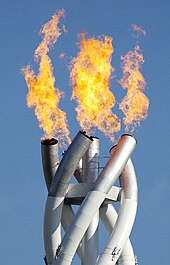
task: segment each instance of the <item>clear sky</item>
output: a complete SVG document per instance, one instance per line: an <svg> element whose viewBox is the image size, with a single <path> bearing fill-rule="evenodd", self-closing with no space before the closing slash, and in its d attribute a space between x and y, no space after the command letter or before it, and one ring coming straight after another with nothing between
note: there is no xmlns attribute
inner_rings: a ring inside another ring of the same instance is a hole
<svg viewBox="0 0 170 265"><path fill-rule="evenodd" d="M38 35L41 26L50 19L55 10L64 8L66 14L65 23L69 33L61 36L54 48L49 54L53 63L56 80L56 86L65 92L65 98L61 100L60 107L67 112L70 134L72 139L80 128L76 120L76 115L75 111L76 103L70 101L71 91L69 84L69 73L66 63L57 58L62 51L67 54L67 64L72 56L76 55L78 51L76 44L78 41L77 34L84 30L88 32L90 36L107 35L113 38L113 45L116 51L113 55L112 64L116 71L116 78L111 81L111 89L115 94L119 103L125 93L116 81L121 78L122 73L120 67L120 57L133 48L137 41L132 37L130 29L132 23L142 26L147 31L147 36L139 41L146 61L141 68L147 82L147 88L145 92L150 100L150 106L148 118L141 125L135 134L138 143L133 155L139 186L139 206L136 221L131 236L132 242L140 265L152 264L157 265L168 263L170 234L169 230L170 212L168 203L170 199L170 168L169 164L170 152L169 144L170 130L169 120L170 110L169 74L170 64L170 50L169 46L170 40L170 2L166 0L128 0L92 0L66 0L49 0L32 0L28 1L14 0L6 0L0 2L0 13L1 35L0 47L1 59L0 65L1 73L0 117L1 131L0 143L1 149L0 190L0 264L18 265L43 264L43 223L44 207L47 193L41 165L40 142L43 133L39 126L33 111L26 106L27 87L24 78L20 72L21 68L30 62L37 69L33 59L34 51L41 39ZM97 130L95 135L100 137L101 143L101 156L109 156L109 148L114 144ZM105 164L107 159L101 159L101 167ZM123 126L117 137L125 132Z"/></svg>

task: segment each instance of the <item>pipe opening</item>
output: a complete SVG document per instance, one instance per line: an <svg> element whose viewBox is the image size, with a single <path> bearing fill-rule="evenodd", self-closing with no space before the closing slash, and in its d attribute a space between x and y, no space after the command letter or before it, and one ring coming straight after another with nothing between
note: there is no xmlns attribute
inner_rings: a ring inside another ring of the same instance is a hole
<svg viewBox="0 0 170 265"><path fill-rule="evenodd" d="M130 133L126 133L124 134L120 137L128 136L133 137L135 139L136 143L137 141L134 135L128 134Z"/></svg>
<svg viewBox="0 0 170 265"><path fill-rule="evenodd" d="M52 139L42 139L41 142L42 145L54 145L58 143L58 140L54 138L50 138Z"/></svg>
<svg viewBox="0 0 170 265"><path fill-rule="evenodd" d="M95 137L90 136L85 132L87 131L79 131L79 132L88 138L93 141L93 138Z"/></svg>
<svg viewBox="0 0 170 265"><path fill-rule="evenodd" d="M113 150L117 145L115 145L111 147L109 151L110 155L111 154Z"/></svg>
<svg viewBox="0 0 170 265"><path fill-rule="evenodd" d="M99 140L99 137L95 136L90 136L93 138L91 139L95 139Z"/></svg>

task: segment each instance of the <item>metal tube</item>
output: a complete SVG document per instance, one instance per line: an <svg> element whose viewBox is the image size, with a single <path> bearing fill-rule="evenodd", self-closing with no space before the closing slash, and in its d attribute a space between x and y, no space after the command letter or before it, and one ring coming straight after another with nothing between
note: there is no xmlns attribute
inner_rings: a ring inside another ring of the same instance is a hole
<svg viewBox="0 0 170 265"><path fill-rule="evenodd" d="M99 254L99 233L98 229L99 221L99 212L98 210L91 222L82 240L82 265L93 265L95 264ZM95 182L99 174L99 139L94 137L93 136L93 141L85 154L82 159L82 174L81 176L82 182L89 183L91 183Z"/></svg>
<svg viewBox="0 0 170 265"><path fill-rule="evenodd" d="M98 177L99 173L99 157L100 153L99 148L99 139L96 137L92 137L93 141L90 146L89 148L86 152L82 159L82 169L81 182L88 183L94 183Z"/></svg>
<svg viewBox="0 0 170 265"><path fill-rule="evenodd" d="M66 231L67 231L68 228L75 215L73 210L71 206L69 205L65 205L64 203L63 207L62 212L61 224L65 232ZM81 260L82 253L81 244L80 244L76 252L77 252L77 254Z"/></svg>
<svg viewBox="0 0 170 265"><path fill-rule="evenodd" d="M107 206L103 207L100 208L100 217L107 230L109 233L110 235L113 230L118 216L118 215L116 211L113 206L114 205L108 204ZM122 252L118 261L118 265L135 265L135 258L133 248L129 239L128 239L125 244Z"/></svg>
<svg viewBox="0 0 170 265"><path fill-rule="evenodd" d="M111 187L115 181L121 174L127 162L135 147L136 143L136 142L135 138L127 134L124 134L119 141L117 145L114 149L114 151L102 172L99 176L95 184L96 188L95 189L102 192L108 193Z"/></svg>
<svg viewBox="0 0 170 265"><path fill-rule="evenodd" d="M46 185L48 190L48 192L53 178L55 174L59 164L58 149L58 142L56 139L52 138L53 139L46 139L41 141L41 151L43 170L45 178Z"/></svg>
<svg viewBox="0 0 170 265"><path fill-rule="evenodd" d="M77 180L77 181L81 183L82 181L82 160L81 158L74 173L74 175Z"/></svg>
<svg viewBox="0 0 170 265"><path fill-rule="evenodd" d="M129 159L121 175L120 180L120 184L122 187L122 191L120 208L117 220L106 247L105 248L103 252L99 258L97 265L112 265L116 264L117 260L118 260L126 242L129 236L135 219L137 207L137 199L138 193L137 182L135 173L133 165L130 159ZM125 255L122 260L126 265Z"/></svg>
<svg viewBox="0 0 170 265"><path fill-rule="evenodd" d="M97 205L101 205L101 204L105 198L105 194L100 192L95 191L91 191L93 192L90 192L91 197L87 195L84 201L81 206L78 210L75 216L75 217L69 227L66 234L64 236L62 242L60 246L60 250L55 257L54 261L53 261L52 265L66 265L71 264L72 260L77 248L81 241L91 221L95 215L98 209L96 210L97 209L93 206L95 202Z"/></svg>
<svg viewBox="0 0 170 265"><path fill-rule="evenodd" d="M47 199L45 208L44 221L44 245L46 256L48 263L48 265L51 265L54 257L56 253L56 249L60 243L61 241L61 215L64 199L63 197L57 198L59 197L54 197L48 196Z"/></svg>
<svg viewBox="0 0 170 265"><path fill-rule="evenodd" d="M85 153L89 147L92 141L93 140L84 133L79 132L73 140L63 157L53 179L50 187L45 210L44 223L44 243L46 252L46 256L48 264L50 264L54 258L61 241L60 231L60 227L62 210L65 196L70 180L76 169L79 161ZM57 222L57 226L55 225ZM57 234L58 236L54 236ZM51 250L50 252L49 247Z"/></svg>
<svg viewBox="0 0 170 265"><path fill-rule="evenodd" d="M118 143L116 149L110 158L105 167L97 179L94 185L94 190L88 193L81 206L77 212L75 217L73 221L70 225L61 243L60 250L53 261L53 265L66 265L71 264L74 254L92 219L95 215L105 198L106 194L107 194L117 178L119 177L125 166L135 147L136 143L135 139L129 135L123 135Z"/></svg>
<svg viewBox="0 0 170 265"><path fill-rule="evenodd" d="M50 188L49 195L52 196L65 196L70 180L74 173L80 160L85 153L89 147L92 141L92 138L87 136L84 132L79 132L73 140L63 157L60 163L56 173L52 181Z"/></svg>
<svg viewBox="0 0 170 265"><path fill-rule="evenodd" d="M136 263L136 258L135 258L132 246L130 242L130 240L126 240L128 241L126 242L122 252L118 261L118 265L135 265Z"/></svg>
<svg viewBox="0 0 170 265"><path fill-rule="evenodd" d="M61 226L59 221L60 219L60 212L55 209L61 207L62 199L60 198L58 199L54 197L48 197L46 203L44 218L44 244L46 256L48 259L49 264L51 264L56 251L54 242L60 242L61 240ZM47 190L49 191L52 180L55 174L59 164L58 149L58 142L56 139L52 138L53 139L46 139L41 141L41 152L43 169ZM50 213L51 218L49 219L48 217Z"/></svg>

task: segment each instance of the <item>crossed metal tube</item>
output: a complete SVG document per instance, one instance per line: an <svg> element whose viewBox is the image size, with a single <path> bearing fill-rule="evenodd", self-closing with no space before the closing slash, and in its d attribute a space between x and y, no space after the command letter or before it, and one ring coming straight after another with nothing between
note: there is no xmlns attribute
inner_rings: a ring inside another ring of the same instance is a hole
<svg viewBox="0 0 170 265"><path fill-rule="evenodd" d="M43 166L48 192L44 218L44 241L46 257L46 263L49 265L71 265L76 250L81 259L82 265L109 265L117 263L123 265L135 265L133 249L129 240L129 236L135 219L137 204L137 183L134 169L130 157L136 145L136 140L131 136L126 134L121 137L116 147L112 150L111 155L106 165L98 177L98 169L97 165L99 157L99 151L95 150L98 145L98 141L96 138L88 137L85 133L79 132L70 145L58 166L58 157L54 151L50 152L51 157L48 155L50 147L46 148L42 143L42 156ZM79 182L87 183L91 181L90 188L76 214L74 214L71 205L65 205L65 198L68 191L70 180L74 174ZM107 196L118 177L120 181L121 195L119 214L116 213L112 205L104 203ZM110 233L110 237L101 255L98 254L98 247L95 243L98 238L98 231L99 211L102 221ZM66 232L64 236L61 240L61 223ZM82 160L82 169L80 165ZM49 169L51 166L53 170ZM92 176L91 180L88 179ZM53 145L52 149L55 149ZM90 252L89 254L84 252Z"/></svg>

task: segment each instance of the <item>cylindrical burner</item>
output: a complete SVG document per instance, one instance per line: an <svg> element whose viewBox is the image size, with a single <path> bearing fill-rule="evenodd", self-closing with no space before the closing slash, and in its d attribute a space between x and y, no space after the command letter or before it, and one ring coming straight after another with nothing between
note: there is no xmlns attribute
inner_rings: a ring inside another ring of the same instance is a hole
<svg viewBox="0 0 170 265"><path fill-rule="evenodd" d="M42 139L41 142L41 148L42 162L44 175L46 184L48 191L52 182L52 180L55 174L59 164L58 149L58 142L56 139L52 138L53 139Z"/></svg>
<svg viewBox="0 0 170 265"><path fill-rule="evenodd" d="M82 243L82 265L89 265L89 264L93 265L95 264L99 254L99 232L98 228L99 224L99 211L97 211L90 224L83 238ZM88 183L94 183L96 180L99 174L99 157L100 153L99 148L99 140L97 137L93 137L93 141L85 154L82 159L82 169L81 182Z"/></svg>
<svg viewBox="0 0 170 265"><path fill-rule="evenodd" d="M46 257L48 264L52 264L52 262L56 254L56 251L61 241L61 219L63 206L65 197L71 177L72 177L77 167L79 161L85 153L89 147L92 141L92 139L82 132L79 132L73 140L64 155L54 176L52 179L52 182L50 186L48 195L46 203L44 219L44 242Z"/></svg>
<svg viewBox="0 0 170 265"><path fill-rule="evenodd" d="M104 200L106 195L118 177L119 177L123 170L136 145L136 142L134 138L128 135L123 135L117 145L116 149L111 156L105 167L95 182L94 187L92 191L88 193L82 204L77 212L64 237L61 243L59 252L56 258L53 262L53 265L66 265L71 264L72 260L77 248L92 220Z"/></svg>

